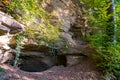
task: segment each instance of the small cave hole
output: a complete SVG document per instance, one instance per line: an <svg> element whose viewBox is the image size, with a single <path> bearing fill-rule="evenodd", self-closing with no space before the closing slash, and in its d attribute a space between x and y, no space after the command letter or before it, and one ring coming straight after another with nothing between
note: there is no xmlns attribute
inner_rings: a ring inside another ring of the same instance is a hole
<svg viewBox="0 0 120 80"><path fill-rule="evenodd" d="M18 67L22 70L24 71L31 72L41 72L46 70L52 67L53 66L50 66L42 61L40 57L29 56L25 56L20 58L20 63Z"/></svg>
<svg viewBox="0 0 120 80"><path fill-rule="evenodd" d="M65 55L58 55L57 58L57 65L56 63L57 66L62 65L65 67L67 66L67 59Z"/></svg>

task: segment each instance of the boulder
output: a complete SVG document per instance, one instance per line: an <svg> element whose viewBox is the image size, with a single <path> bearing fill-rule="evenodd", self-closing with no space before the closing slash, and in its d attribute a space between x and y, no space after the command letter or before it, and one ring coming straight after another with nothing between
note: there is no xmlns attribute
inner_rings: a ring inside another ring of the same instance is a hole
<svg viewBox="0 0 120 80"><path fill-rule="evenodd" d="M0 63L4 63L8 61L9 60L11 60L13 56L9 51L5 51L3 54L2 59L1 58Z"/></svg>
<svg viewBox="0 0 120 80"><path fill-rule="evenodd" d="M67 60L67 66L71 66L79 64L87 58L85 56L73 55L68 55L66 56Z"/></svg>
<svg viewBox="0 0 120 80"><path fill-rule="evenodd" d="M63 33L62 32L61 37L65 39L67 43L68 42L70 45L71 46L76 46L76 44L75 40L72 39L72 35L71 35L68 33Z"/></svg>
<svg viewBox="0 0 120 80"><path fill-rule="evenodd" d="M12 36L8 34L0 36L0 48L2 48L6 50L10 49L11 48L7 45L10 43L10 40Z"/></svg>
<svg viewBox="0 0 120 80"><path fill-rule="evenodd" d="M0 11L0 24L1 22L0 27L0 31L4 33L1 34L9 32L10 33L14 34L19 32L24 31L24 25L21 24L11 17L11 16L4 13Z"/></svg>
<svg viewBox="0 0 120 80"><path fill-rule="evenodd" d="M4 35L6 33L10 31L10 29L3 25L0 25L0 35Z"/></svg>

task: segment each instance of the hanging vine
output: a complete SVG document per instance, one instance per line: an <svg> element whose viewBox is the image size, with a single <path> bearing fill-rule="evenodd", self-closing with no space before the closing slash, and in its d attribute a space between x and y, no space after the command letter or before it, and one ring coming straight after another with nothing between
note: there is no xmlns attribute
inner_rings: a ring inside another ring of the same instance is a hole
<svg viewBox="0 0 120 80"><path fill-rule="evenodd" d="M18 65L20 55L22 47L22 42L25 36L21 33L19 34L17 34L16 37L16 53L15 57L14 66L17 67Z"/></svg>

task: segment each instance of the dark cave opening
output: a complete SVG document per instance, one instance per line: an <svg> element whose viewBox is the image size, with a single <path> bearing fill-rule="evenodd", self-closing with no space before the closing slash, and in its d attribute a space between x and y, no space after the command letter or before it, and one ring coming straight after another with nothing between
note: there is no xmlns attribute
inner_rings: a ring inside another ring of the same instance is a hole
<svg viewBox="0 0 120 80"><path fill-rule="evenodd" d="M18 66L21 70L29 72L41 72L46 70L52 67L52 66L49 65L43 62L42 62L40 57L29 56L25 56L20 58L21 59L20 62L19 66Z"/></svg>
<svg viewBox="0 0 120 80"><path fill-rule="evenodd" d="M57 64L56 65L58 66L63 65L65 68L67 65L67 59L65 55L58 55L57 58Z"/></svg>
<svg viewBox="0 0 120 80"><path fill-rule="evenodd" d="M25 56L20 55L18 63L18 66L17 67L22 70L24 71L31 72L41 72L49 69L53 67L54 66L62 66L66 67L67 65L67 60L65 55L57 55L57 61L54 60L52 56L47 56L43 57L37 56L32 56L34 55L29 56L23 55ZM13 59L5 63L11 65L13 66L14 65L14 61L16 60Z"/></svg>
<svg viewBox="0 0 120 80"><path fill-rule="evenodd" d="M61 66L61 65L65 67L68 65L66 65L67 61L66 56L62 55L58 55L57 60L57 62L56 62L52 60L53 61L51 66L51 63L47 64L43 61L41 57L29 56L24 56L20 57L20 64L18 65L19 69L24 70L22 71L33 72L41 72L47 70L52 67L55 66Z"/></svg>

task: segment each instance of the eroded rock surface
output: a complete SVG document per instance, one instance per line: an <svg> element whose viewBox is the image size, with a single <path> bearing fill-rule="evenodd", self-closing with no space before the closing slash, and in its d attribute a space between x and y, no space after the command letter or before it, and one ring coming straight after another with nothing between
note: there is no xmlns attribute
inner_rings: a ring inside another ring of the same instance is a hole
<svg viewBox="0 0 120 80"><path fill-rule="evenodd" d="M9 46L10 42L10 41L15 34L20 32L24 30L24 26L15 20L10 16L6 14L5 13L0 11L0 63L3 63L7 61L12 58L13 54L10 52L14 52L14 50Z"/></svg>
<svg viewBox="0 0 120 80"><path fill-rule="evenodd" d="M15 20L10 16L0 11L0 32L4 32L0 34L0 35L3 34L8 33L6 32L12 33L14 33L12 34L20 32L24 30L24 25L21 24Z"/></svg>
<svg viewBox="0 0 120 80"><path fill-rule="evenodd" d="M85 42L83 41L82 41L81 37L86 36L87 30L89 30L87 23L87 19L84 15L84 9L81 3L77 0L44 0L42 4L42 5L45 9L45 10L51 14L52 14L53 18L52 17L51 22L53 25L57 25L60 29L61 35L61 37L65 39L66 40L60 41L56 41L56 45L57 45L55 52L55 55L60 56L65 56L67 61L66 64L68 63L70 65L79 64L79 62L83 59L78 59L89 55L88 54L86 51L83 51L86 46L87 46ZM20 32L20 31L24 31L24 29L23 25L14 20L12 17L6 14L1 12L0 14L1 20L0 18L1 25L0 23L1 28L0 26L1 33L0 34L2 35L8 32L12 34L14 34ZM38 53L45 53L49 54L50 57L52 52L50 47L46 45L38 45L34 40L25 38L23 41L23 47L21 55L27 55L29 54L31 56L35 54L38 55L42 56L42 55ZM12 54L13 53L15 53L14 49L15 49L16 42L13 36L10 41L9 39L10 44L9 42L10 48L6 42L8 48L13 50ZM74 61L76 62L70 63L70 59ZM42 59L40 60L43 62L46 60ZM26 53L29 51L31 51L31 53ZM58 22L62 24L57 24ZM66 43L70 45L65 45ZM74 58L76 56L79 58ZM4 63L6 61L5 59ZM65 48L67 49L62 49ZM5 53L4 51L3 53ZM58 62L59 64L59 61Z"/></svg>

